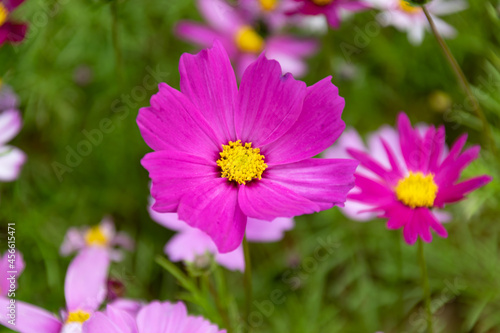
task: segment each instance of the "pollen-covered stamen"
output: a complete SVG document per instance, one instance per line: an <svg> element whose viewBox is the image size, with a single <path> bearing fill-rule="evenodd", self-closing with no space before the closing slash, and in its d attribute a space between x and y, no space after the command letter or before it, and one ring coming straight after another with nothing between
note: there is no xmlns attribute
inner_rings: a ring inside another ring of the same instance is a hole
<svg viewBox="0 0 500 333"><path fill-rule="evenodd" d="M264 47L264 40L252 27L248 26L244 26L238 30L235 37L236 43L239 49L244 52L257 53L261 52Z"/></svg>
<svg viewBox="0 0 500 333"><path fill-rule="evenodd" d="M334 1L335 0L311 0L313 3L319 6L324 6L328 5Z"/></svg>
<svg viewBox="0 0 500 333"><path fill-rule="evenodd" d="M101 226L95 226L93 227L92 227L86 232L85 237L85 241L88 246L106 246L108 243L108 238L100 227Z"/></svg>
<svg viewBox="0 0 500 333"><path fill-rule="evenodd" d="M5 6L1 1L0 3L0 26L2 26L7 20L9 13L9 12Z"/></svg>
<svg viewBox="0 0 500 333"><path fill-rule="evenodd" d="M264 171L268 166L264 162L264 155L260 154L260 148L252 148L252 143L245 143L243 146L240 139L234 142L230 141L228 145L223 145L223 150L220 154L220 159L218 159L216 163L222 170L221 177L226 178L230 181L234 181L240 184L244 185L249 181L256 179L261 179Z"/></svg>
<svg viewBox="0 0 500 333"><path fill-rule="evenodd" d="M280 0L259 0L260 5L263 11L272 11L277 8L278 2Z"/></svg>
<svg viewBox="0 0 500 333"><path fill-rule="evenodd" d="M407 177L399 181L396 187L396 194L399 201L412 208L423 207L432 207L436 198L438 187L434 181L434 174L429 174L425 175L421 172L415 172L417 173L410 172Z"/></svg>
<svg viewBox="0 0 500 333"><path fill-rule="evenodd" d="M421 8L416 6L411 5L407 0L400 0L399 3L402 10L408 13L413 14L419 13L421 10Z"/></svg>
<svg viewBox="0 0 500 333"><path fill-rule="evenodd" d="M81 310L77 310L69 313L67 319L66 318L66 323L83 323L89 319L90 317L90 313Z"/></svg>

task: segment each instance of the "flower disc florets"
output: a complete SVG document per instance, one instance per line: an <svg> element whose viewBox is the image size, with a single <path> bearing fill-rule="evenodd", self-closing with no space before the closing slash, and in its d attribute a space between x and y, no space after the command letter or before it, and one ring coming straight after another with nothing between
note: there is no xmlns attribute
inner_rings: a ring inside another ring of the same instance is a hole
<svg viewBox="0 0 500 333"><path fill-rule="evenodd" d="M222 170L221 177L226 178L230 181L234 181L240 184L244 185L249 181L262 178L262 174L268 165L264 163L264 155L260 154L260 148L252 148L252 143L245 143L243 146L240 139L234 142L230 141L228 145L223 145L223 150L220 154L220 158L216 163Z"/></svg>
<svg viewBox="0 0 500 333"><path fill-rule="evenodd" d="M398 199L406 205L412 208L423 207L432 207L436 198L438 187L434 181L434 176L431 174L424 175L421 171L416 173L410 172L407 177L399 181L396 187L396 194Z"/></svg>

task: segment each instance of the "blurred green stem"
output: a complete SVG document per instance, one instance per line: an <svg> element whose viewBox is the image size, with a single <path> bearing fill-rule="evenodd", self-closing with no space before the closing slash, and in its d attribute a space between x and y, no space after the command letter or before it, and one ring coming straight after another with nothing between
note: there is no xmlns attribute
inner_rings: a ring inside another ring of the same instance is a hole
<svg viewBox="0 0 500 333"><path fill-rule="evenodd" d="M427 317L427 333L433 333L433 320L431 308L431 299L429 283L426 263L425 259L423 242L419 237L418 242L418 250L419 264L421 269L421 273L422 285L424 294L426 311Z"/></svg>
<svg viewBox="0 0 500 333"><path fill-rule="evenodd" d="M246 235L243 240L243 246L245 262L244 281L245 296L246 302L245 315L244 320L248 320L251 311L252 305L252 293L253 295L252 286L252 271L250 254L248 240L247 242ZM248 332L251 332L251 329L249 327Z"/></svg>
<svg viewBox="0 0 500 333"><path fill-rule="evenodd" d="M422 8L430 25L431 29L441 48L448 62L452 68L456 76L458 81L472 104L472 107L476 115L480 120L482 124L485 138L489 145L492 152L495 153L496 149L495 142L493 138L490 126L487 119L471 89L467 79L443 38L440 35L432 18L425 5L423 5Z"/></svg>
<svg viewBox="0 0 500 333"><path fill-rule="evenodd" d="M229 317L226 311L222 305L219 295L213 281L211 277L207 275L204 275L203 278L208 287L209 291L213 298L216 305L218 311L222 319L224 327L228 333L231 333L232 331L230 324Z"/></svg>
<svg viewBox="0 0 500 333"><path fill-rule="evenodd" d="M113 0L111 3L112 28L112 41L113 47L115 54L116 70L118 78L121 79L122 77L122 56L120 47L119 43L118 30L118 0Z"/></svg>

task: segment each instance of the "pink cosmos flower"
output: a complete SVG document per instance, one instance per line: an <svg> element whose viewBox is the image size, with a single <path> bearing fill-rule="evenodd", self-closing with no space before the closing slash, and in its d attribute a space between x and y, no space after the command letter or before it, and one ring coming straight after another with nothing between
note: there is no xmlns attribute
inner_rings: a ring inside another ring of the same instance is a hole
<svg viewBox="0 0 500 333"><path fill-rule="evenodd" d="M89 321L84 324L83 333L148 333L152 332L171 333L226 333L226 330L219 330L217 326L213 324L201 317L189 316L185 306L182 302L174 303L154 301L140 309L136 316L133 315L126 311L116 308L112 306L108 306L105 312L97 312Z"/></svg>
<svg viewBox="0 0 500 333"><path fill-rule="evenodd" d="M323 157L330 158L336 157L341 158L347 158L351 157L347 149L353 149L364 152L368 154L385 168L390 168L390 163L382 142L383 139L391 149L399 165L404 165L405 163L403 156L399 147L399 134L397 130L385 124L375 132L368 135L366 146L357 131L351 128L346 129L334 145L325 151ZM346 201L345 206L340 208L343 213L351 219L362 222L373 220L377 217L377 213L371 211L372 205L353 200L348 198ZM432 209L432 213L441 223L448 222L451 218L451 214L438 209ZM357 168L356 173L367 177L376 176L368 169L361 165ZM416 127L421 136L428 130L429 126L420 124ZM352 194L361 192L361 189L356 186L348 193ZM445 145L442 153L446 153L448 149Z"/></svg>
<svg viewBox="0 0 500 333"><path fill-rule="evenodd" d="M317 15L324 15L326 18L329 25L334 28L339 28L341 23L341 15L342 11L357 12L370 8L365 2L354 0L295 0L297 5L294 9L289 11L290 14Z"/></svg>
<svg viewBox="0 0 500 333"><path fill-rule="evenodd" d="M18 148L6 144L17 135L21 129L22 125L21 115L18 109L18 99L17 97L10 87L9 87L0 83L0 181L6 182L14 180L18 178L22 166L26 160L26 155Z"/></svg>
<svg viewBox="0 0 500 333"><path fill-rule="evenodd" d="M412 6L405 0L370 0L371 4L382 11L377 18L383 26L391 25L395 26L398 30L407 32L409 41L414 45L419 45L423 41L425 30L430 31L430 26L426 17L423 11L420 7ZM440 15L446 15L461 11L467 8L467 1L459 0L433 0L426 5L440 34L446 38L453 38L456 34L456 30L450 25L438 17Z"/></svg>
<svg viewBox="0 0 500 333"><path fill-rule="evenodd" d="M166 245L164 251L169 257L171 261L176 262L180 261L189 262L195 262L200 258L204 259L207 253L213 255L216 262L230 270L238 270L243 272L245 267L244 255L242 245L238 246L235 250L227 253L219 253L216 246L210 237L201 230L191 227L187 224L179 219L177 213L158 213L150 208L149 211L152 219L167 228L178 232ZM277 218L271 222L252 218L248 218L246 229L246 237L251 242L273 242L282 239L285 231L290 230L294 227L294 221L290 218Z"/></svg>
<svg viewBox="0 0 500 333"><path fill-rule="evenodd" d="M27 25L22 23L15 23L9 20L10 13L14 10L25 1L23 0L0 0L0 46L7 42L11 42L16 43L23 41L25 37L27 29Z"/></svg>
<svg viewBox="0 0 500 333"><path fill-rule="evenodd" d="M245 11L233 7L223 0L197 0L199 10L208 25L187 21L181 21L176 28L176 34L180 37L205 48L211 47L215 39L220 41L235 64L237 74L240 78L247 67L258 58L259 54L264 51L269 59L276 59L281 65L284 73L289 72L298 77L306 74L307 66L303 59L316 53L318 46L317 41L313 39L301 39L293 36L272 34L267 37L261 36L255 29L252 16L244 15Z"/></svg>
<svg viewBox="0 0 500 333"><path fill-rule="evenodd" d="M22 254L19 251L15 250L15 253L5 252L3 256L0 259L0 298L7 297L11 288L11 280L9 278L13 276L15 277L14 281L17 289L17 282L19 277L23 271L25 267L25 265Z"/></svg>
<svg viewBox="0 0 500 333"><path fill-rule="evenodd" d="M61 311L61 317L56 316L48 311L21 301L15 300L16 314L15 326L8 323L10 318L6 315L4 310L0 315L0 324L16 332L27 333L80 333L82 328L82 323L89 319L98 308L104 299L106 292L106 282L109 264L108 252L101 248L89 248L79 253L79 254L70 264L67 271L64 289L66 301L66 311ZM9 306L10 299L0 297L0 308L5 309Z"/></svg>
<svg viewBox="0 0 500 333"><path fill-rule="evenodd" d="M134 241L124 232L116 232L114 224L110 217L104 217L100 224L92 227L74 228L70 228L66 234L60 249L61 255L66 256L89 247L102 247L108 250L110 255L111 260L120 261L123 259L123 253L116 247L121 247L127 250L132 251L134 247Z"/></svg>
<svg viewBox="0 0 500 333"><path fill-rule="evenodd" d="M340 117L345 103L328 77L310 87L288 74L282 76L280 64L261 55L244 73L239 90L228 56L220 43L216 42L212 49L202 51L197 55L184 54L180 59L181 92L163 83L159 86L160 91L151 98L151 107L141 108L137 120L143 139L155 151L146 155L141 162L148 171L152 182L151 194L155 200L154 210L161 213L178 212L180 219L210 235L221 253L231 252L241 244L245 232L248 217L271 221L279 217L289 217L321 211L344 203L348 192L354 185L353 174L358 162L351 160L321 159L311 158L331 145L346 127Z"/></svg>
<svg viewBox="0 0 500 333"><path fill-rule="evenodd" d="M346 150L350 155L360 161L360 165L364 168L356 172L356 187L360 190L349 195L349 199L366 205L364 211L377 212L379 217L388 219L387 226L390 229L404 228L403 233L405 241L409 244L414 244L419 236L426 242L432 241L431 228L441 237L447 237L447 232L433 212L434 208L443 208L445 204L456 202L464 199L467 194L491 181L491 177L485 175L459 182L461 171L478 157L480 147L474 146L462 152L468 135L461 136L447 153L445 143L445 131L443 126L437 128L430 126L425 130L413 129L406 114L401 113L398 118L398 126L399 138L393 133L379 139L386 155L385 159L379 160L362 150L349 148ZM385 139L392 136L394 140L390 143Z"/></svg>

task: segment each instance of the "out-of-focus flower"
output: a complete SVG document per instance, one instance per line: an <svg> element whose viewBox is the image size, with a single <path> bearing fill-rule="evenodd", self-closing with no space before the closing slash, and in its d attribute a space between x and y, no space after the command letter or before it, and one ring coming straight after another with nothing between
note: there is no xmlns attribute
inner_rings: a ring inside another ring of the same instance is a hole
<svg viewBox="0 0 500 333"><path fill-rule="evenodd" d="M82 329L82 323L88 320L98 308L106 296L106 283L109 265L109 260L108 253L105 249L99 248L88 248L79 253L70 264L67 271L64 288L66 301L66 308L59 317L45 310L33 305L17 300L15 302L15 326L9 323L9 317L4 315L0 316L0 324L16 332L26 333L30 332L51 333L80 333ZM10 299L0 297L0 307L7 310L10 303Z"/></svg>
<svg viewBox="0 0 500 333"><path fill-rule="evenodd" d="M387 226L390 229L404 228L403 233L405 241L409 244L414 244L419 236L426 242L432 241L431 228L441 237L447 237L447 232L433 211L434 208L442 208L447 204L463 200L465 195L490 182L492 178L486 175L459 182L462 170L478 157L480 147L474 146L462 152L468 135L463 135L455 143L448 152L446 151L444 127L429 126L425 129L412 128L407 115L402 112L398 118L398 126L399 138L393 134L381 136L377 152L368 153L359 149L347 148L347 152L353 157L359 160L363 168L356 172L356 187L360 190L348 195L350 200L361 202L366 207L358 207L364 211L378 213L379 217L388 219ZM376 158L382 155L381 148L387 157L380 159ZM394 138L390 142L390 135Z"/></svg>
<svg viewBox="0 0 500 333"><path fill-rule="evenodd" d="M0 46L7 42L16 43L23 41L25 37L27 29L27 25L23 23L16 23L10 20L10 14L20 5L25 1L23 0L0 0Z"/></svg>
<svg viewBox="0 0 500 333"><path fill-rule="evenodd" d="M334 28L339 28L342 20L341 15L343 11L354 12L365 10L369 7L366 2L354 0L293 0L297 3L294 9L289 10L290 14L314 15L324 15L326 18L329 25Z"/></svg>
<svg viewBox="0 0 500 333"><path fill-rule="evenodd" d="M21 114L18 109L19 104L17 96L10 87L3 85L0 80L0 181L5 182L14 180L18 178L22 166L26 160L26 155L18 148L6 144L18 134L22 126Z"/></svg>
<svg viewBox="0 0 500 333"><path fill-rule="evenodd" d="M245 70L239 90L228 57L222 45L216 41L212 49L202 51L197 55L184 54L180 60L181 93L162 82L159 92L151 98L151 107L141 108L137 120L143 139L154 151L143 158L142 164L149 172L152 183L151 193L155 201L153 209L158 212L178 212L180 219L209 234L221 253L232 252L242 243L248 217L271 221L279 217L292 217L324 210L344 203L348 192L354 185L353 174L358 162L351 160L317 159L313 157L329 147L343 131L345 125L341 119L344 102L329 76L310 87L288 74L283 76L279 63L261 56Z"/></svg>
<svg viewBox="0 0 500 333"><path fill-rule="evenodd" d="M290 15L289 13L297 9L297 2L294 0L239 0L238 3L239 7L244 13L245 17L253 18L253 25L258 24L263 22L268 30L274 32L278 32L287 27L293 26L299 28L305 33L320 34L324 34L328 28L328 24L325 17L319 15L315 16L305 15Z"/></svg>
<svg viewBox="0 0 500 333"><path fill-rule="evenodd" d="M70 228L66 234L60 249L61 255L66 256L89 247L101 247L106 249L109 251L111 260L116 261L120 261L123 259L123 255L120 249L121 248L131 251L134 247L134 241L124 232L116 232L114 224L111 218L106 217L97 225L92 227L74 228L76 227Z"/></svg>
<svg viewBox="0 0 500 333"><path fill-rule="evenodd" d="M191 227L186 223L180 220L177 213L159 213L150 208L148 209L153 220L171 230L177 231L177 233L166 245L164 251L169 256L170 260L175 262L180 261L191 263L196 262L197 258L209 255L213 255L216 262L225 267L231 270L235 270L244 271L245 265L243 249L241 245L233 251L226 253L219 253L216 246L209 235L198 229ZM290 218L278 218L270 222L251 218L247 218L246 237L251 242L271 242L278 241L283 238L284 232L293 228L295 222Z"/></svg>
<svg viewBox="0 0 500 333"><path fill-rule="evenodd" d="M211 47L216 38L223 44L230 58L234 61L237 74L241 77L246 68L259 57L263 51L269 59L277 60L282 67L284 73L289 72L298 77L305 75L308 67L303 59L316 53L318 46L317 40L299 38L289 35L276 35L262 36L253 25L252 18L245 15L243 11L233 7L223 0L198 0L198 8L208 25L183 20L176 26L176 34L180 37L205 48Z"/></svg>
<svg viewBox="0 0 500 333"><path fill-rule="evenodd" d="M4 254L0 259L0 297L7 297L10 292L12 283L15 282L14 284L17 289L17 282L18 278L24 270L25 266L22 254L16 249L14 253L6 252ZM10 278L14 275L14 279Z"/></svg>
<svg viewBox="0 0 500 333"><path fill-rule="evenodd" d="M170 333L192 333L196 332L205 333L225 333L225 330L219 330L219 328L202 317L192 316L188 315L185 305L182 302L174 303L154 301L140 309L135 317L128 312L109 305L104 312L98 312L89 320L84 324L83 333L149 333L153 332Z"/></svg>
<svg viewBox="0 0 500 333"><path fill-rule="evenodd" d="M401 31L407 32L409 41L415 45L419 45L423 41L425 30L430 30L430 26L424 12L420 7L412 5L407 0L370 0L371 4L382 11L377 17L380 23L385 26L392 25ZM456 34L456 30L449 24L439 18L440 15L446 15L461 11L467 8L467 3L463 0L433 0L426 6L440 34L446 38L453 38Z"/></svg>

